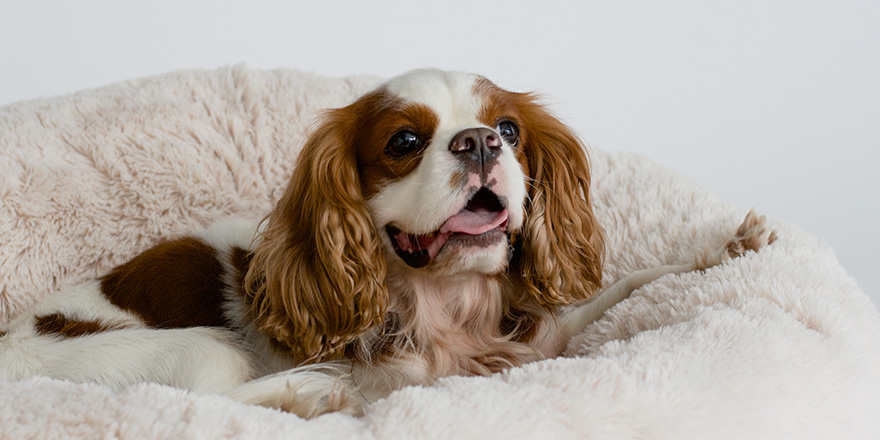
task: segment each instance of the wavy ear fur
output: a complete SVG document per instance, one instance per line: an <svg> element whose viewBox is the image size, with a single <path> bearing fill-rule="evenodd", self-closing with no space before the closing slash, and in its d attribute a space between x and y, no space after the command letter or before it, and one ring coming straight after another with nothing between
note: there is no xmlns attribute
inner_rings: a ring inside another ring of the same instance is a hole
<svg viewBox="0 0 880 440"><path fill-rule="evenodd" d="M584 146L574 133L537 103L533 94L523 94L518 105L523 127L522 147L528 163L529 196L522 236L521 251L513 267L520 272L527 292L541 305L546 308L574 303L591 297L601 286L604 243L603 233L592 211L590 195L590 163Z"/></svg>
<svg viewBox="0 0 880 440"><path fill-rule="evenodd" d="M252 311L260 329L291 350L294 355L307 362L323 361L339 357L343 346L365 330L382 322L387 303L385 280L386 267L378 236L366 209L350 132L354 123L345 108L331 111L307 142L298 159L290 182L282 198L268 216L244 283L245 290L252 300Z"/></svg>

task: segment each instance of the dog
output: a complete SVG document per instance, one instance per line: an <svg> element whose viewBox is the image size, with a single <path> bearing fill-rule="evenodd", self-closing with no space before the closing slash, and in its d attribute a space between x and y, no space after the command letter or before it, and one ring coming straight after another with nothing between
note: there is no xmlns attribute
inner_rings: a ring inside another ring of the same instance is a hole
<svg viewBox="0 0 880 440"><path fill-rule="evenodd" d="M449 375L486 375L560 354L568 340L635 289L664 275L704 269L771 243L776 237L762 218L751 212L727 244L710 252L697 252L693 262L636 271L602 292L603 232L591 206L589 156L579 138L540 104L535 94L509 92L478 75L427 69L397 76L345 107L327 111L303 147L283 196L263 220L229 219L195 234L163 241L98 279L54 293L4 327L0 343L0 379L16 380L39 375L121 389L139 382L161 383L202 393L222 394L243 402L279 408L307 418L334 411L357 415L365 405L403 386L425 384Z"/></svg>

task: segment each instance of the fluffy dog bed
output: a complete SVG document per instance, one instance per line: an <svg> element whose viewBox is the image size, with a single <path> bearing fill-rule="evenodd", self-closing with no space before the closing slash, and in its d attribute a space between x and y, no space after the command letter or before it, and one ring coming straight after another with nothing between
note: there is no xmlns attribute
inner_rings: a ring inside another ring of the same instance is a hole
<svg viewBox="0 0 880 440"><path fill-rule="evenodd" d="M306 422L293 415L154 384L139 385L118 393L99 385L70 383L43 378L0 384L0 437L5 438L478 438L798 438L880 438L880 314L846 272L827 245L791 224L771 219L779 238L773 245L702 273L668 276L645 286L571 341L565 358L535 363L490 377L448 378L431 387L403 389L369 407L363 419L331 414ZM280 194L318 109L343 105L379 82L373 77L329 79L294 71L253 71L238 67L209 71L187 71L130 81L68 96L17 103L0 109L0 320L5 321L53 290L94 277L171 234L185 233L228 215L262 216ZM689 260L697 248L722 245L748 210L729 205L677 174L634 155L592 151L596 211L608 235L605 275L608 284L636 269Z"/></svg>

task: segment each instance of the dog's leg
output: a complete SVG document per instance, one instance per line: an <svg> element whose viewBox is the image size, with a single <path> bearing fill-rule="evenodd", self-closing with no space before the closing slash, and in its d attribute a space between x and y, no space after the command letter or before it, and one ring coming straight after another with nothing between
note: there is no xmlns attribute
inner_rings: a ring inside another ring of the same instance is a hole
<svg viewBox="0 0 880 440"><path fill-rule="evenodd" d="M764 217L750 211L732 239L716 250L698 255L694 262L686 264L670 265L636 271L623 278L588 302L568 309L560 318L563 330L567 337L580 333L586 326L597 320L610 308L627 297L636 289L665 275L682 273L697 270L704 270L722 263L727 260L738 257L749 251L755 251L777 239L775 233L766 226Z"/></svg>
<svg viewBox="0 0 880 440"><path fill-rule="evenodd" d="M348 367L343 364L317 364L292 369L254 380L238 386L224 393L228 397L241 402L251 404L280 409L284 411L294 413L304 418L312 418L325 413L336 412L352 415L361 415L364 402L357 393L352 391L347 373Z"/></svg>
<svg viewBox="0 0 880 440"><path fill-rule="evenodd" d="M39 335L20 327L0 338L0 380L19 380L34 376L44 376L81 383L98 383L119 390L138 383L149 382L165 384L202 393L221 393L233 386L247 381L252 375L250 357L226 330L203 327L183 329L120 329L79 336Z"/></svg>
<svg viewBox="0 0 880 440"><path fill-rule="evenodd" d="M25 325L0 336L0 380L21 380L35 376L45 376L80 383L99 383L119 391L138 383L150 382L164 384L204 394L221 394L245 403L277 408L308 418L334 411L358 415L362 406L357 394L349 392L344 380L343 368L323 365L303 367L250 381L254 374L252 359L227 330L205 327L178 329L119 329L72 337L37 334Z"/></svg>

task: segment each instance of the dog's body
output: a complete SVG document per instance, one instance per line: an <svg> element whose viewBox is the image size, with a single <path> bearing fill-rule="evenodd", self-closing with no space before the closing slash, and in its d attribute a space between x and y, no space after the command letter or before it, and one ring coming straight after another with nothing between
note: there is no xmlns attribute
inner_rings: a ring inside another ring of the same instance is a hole
<svg viewBox="0 0 880 440"><path fill-rule="evenodd" d="M589 162L583 147L571 131L539 106L532 95L507 92L478 76L423 69L396 78L347 107L329 112L303 149L286 192L265 221L228 220L198 234L161 243L95 281L58 292L5 327L0 342L0 378L11 380L40 375L121 388L140 382L159 382L200 392L225 394L241 401L284 408L306 417L334 410L357 412L362 401L371 401L407 384L426 384L443 376L485 374L559 354L571 337L636 288L665 274L704 269L770 242L774 235L751 213L731 241L719 250L698 255L693 263L645 270L628 276L588 303L601 286L603 237L590 205Z"/></svg>

